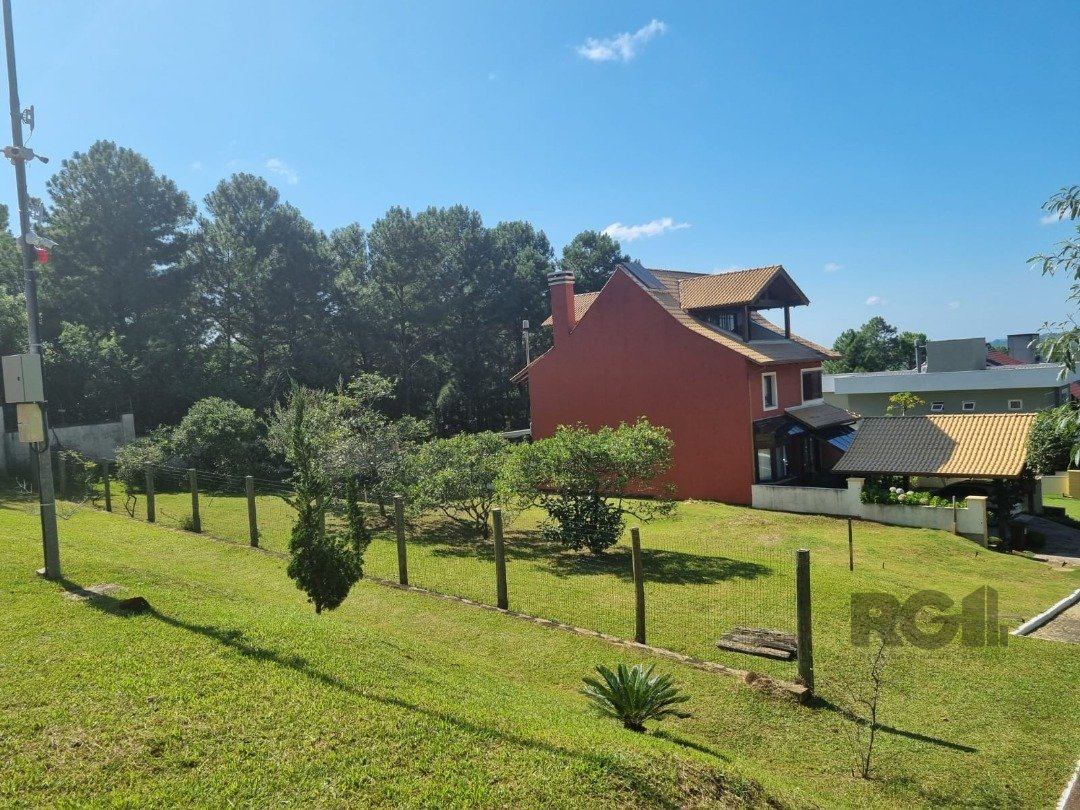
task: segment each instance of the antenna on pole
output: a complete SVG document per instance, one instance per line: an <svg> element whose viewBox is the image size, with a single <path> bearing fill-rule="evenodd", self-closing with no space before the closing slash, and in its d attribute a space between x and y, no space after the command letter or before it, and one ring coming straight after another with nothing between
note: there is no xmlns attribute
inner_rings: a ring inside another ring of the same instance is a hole
<svg viewBox="0 0 1080 810"><path fill-rule="evenodd" d="M34 107L23 112L19 100L11 6L11 0L2 0L12 137L12 145L1 150L14 164L19 214L19 245L23 268L30 357L36 355L36 367L40 368L42 352L37 301L37 247L46 250L55 243L34 233L31 226L29 201L26 183L26 163L36 158L48 162L24 146L22 128L24 124L34 127ZM43 380L39 401L25 403L27 416L40 414L40 440L29 442L37 462L39 497L44 559L44 568L38 571L51 580L60 580L61 572L53 477ZM37 438L39 433L32 430L27 437Z"/></svg>

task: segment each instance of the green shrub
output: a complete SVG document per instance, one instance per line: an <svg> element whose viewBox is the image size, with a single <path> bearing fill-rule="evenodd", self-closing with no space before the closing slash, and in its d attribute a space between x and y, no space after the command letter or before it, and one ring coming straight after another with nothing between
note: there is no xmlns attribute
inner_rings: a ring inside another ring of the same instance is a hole
<svg viewBox="0 0 1080 810"><path fill-rule="evenodd" d="M600 678L584 678L586 686L583 692L596 709L602 714L620 720L627 729L639 732L645 731L644 723L649 720L660 720L669 716L686 717L690 716L672 707L686 702L690 698L680 694L671 675L652 675L654 665L637 664L629 668L624 664L619 664L614 672L603 666L596 666Z"/></svg>
<svg viewBox="0 0 1080 810"><path fill-rule="evenodd" d="M98 464L77 451L73 450L66 450L58 453L58 460L60 464L66 465L65 477L66 483L66 491L57 495L63 498L81 499L89 497L93 494L93 486L98 478Z"/></svg>
<svg viewBox="0 0 1080 810"><path fill-rule="evenodd" d="M501 490L515 499L540 503L550 517L544 533L570 549L587 548L597 554L616 542L622 530L623 516L630 515L643 523L674 512L674 486L660 481L672 464L672 444L666 428L653 426L643 416L633 425L620 424L618 428L604 427L594 433L583 425L558 427L554 436L517 447L509 458L499 485ZM627 500L642 496L648 499Z"/></svg>
<svg viewBox="0 0 1080 810"><path fill-rule="evenodd" d="M116 472L115 477L123 486L126 494L131 495L138 492L145 492L145 464L151 464L163 467L169 454L169 446L166 432L159 429L116 450Z"/></svg>
<svg viewBox="0 0 1080 810"><path fill-rule="evenodd" d="M188 466L225 475L239 476L254 473L257 465L265 455L259 433L259 422L254 410L242 407L235 402L217 397L210 397L194 403L171 434L172 449Z"/></svg>
<svg viewBox="0 0 1080 810"><path fill-rule="evenodd" d="M1070 404L1040 411L1037 417L1028 441L1028 468L1037 475L1045 475L1069 468L1071 462L1075 461L1077 445L1080 440L1080 424L1076 408Z"/></svg>

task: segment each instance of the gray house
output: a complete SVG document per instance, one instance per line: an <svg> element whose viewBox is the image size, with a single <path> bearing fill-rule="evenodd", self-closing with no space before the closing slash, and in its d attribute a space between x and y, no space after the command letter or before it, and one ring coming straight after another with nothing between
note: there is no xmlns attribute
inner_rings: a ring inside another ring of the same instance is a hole
<svg viewBox="0 0 1080 810"><path fill-rule="evenodd" d="M886 414L891 395L910 391L922 398L926 403L908 411L908 415L978 413L1034 412L1069 401L1071 384L1080 379L1078 374L1061 375L1062 365L1042 362L1030 345L1037 337L1034 333L1008 336L1008 355L991 349L983 338L935 341L928 341L917 360L917 368L904 371L824 375L822 379L823 399L828 403L863 416L881 416Z"/></svg>

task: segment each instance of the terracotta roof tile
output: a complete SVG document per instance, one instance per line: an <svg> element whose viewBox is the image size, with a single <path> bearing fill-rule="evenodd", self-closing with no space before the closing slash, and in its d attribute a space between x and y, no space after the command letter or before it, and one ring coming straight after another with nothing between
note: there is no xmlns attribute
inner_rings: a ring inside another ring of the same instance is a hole
<svg viewBox="0 0 1080 810"><path fill-rule="evenodd" d="M592 303L600 293L598 291L574 295L575 321L580 321L587 310ZM553 325L552 317L549 315L541 324L542 327L549 327Z"/></svg>
<svg viewBox="0 0 1080 810"><path fill-rule="evenodd" d="M868 417L863 419L850 449L833 468L833 472L849 474L922 475L975 477L1018 477L1023 470L1027 455L1027 441L1037 414L958 414L900 417Z"/></svg>
<svg viewBox="0 0 1080 810"><path fill-rule="evenodd" d="M1000 351L992 348L988 348L987 353L987 362L988 366L1022 365L1022 361Z"/></svg>
<svg viewBox="0 0 1080 810"><path fill-rule="evenodd" d="M683 280L680 284L680 304L686 309L693 309L740 306L751 303L758 298L773 279L782 272L782 268L778 265L774 266L699 276Z"/></svg>
<svg viewBox="0 0 1080 810"><path fill-rule="evenodd" d="M651 289L643 284L631 274L626 274L651 296L674 318L685 327L762 365L836 358L838 354L792 332L790 340L784 337L783 330L757 313L751 313L752 322L775 334L774 338L746 343L738 336L715 327L695 317L680 305L678 295L680 285L687 279L715 277L707 274L699 274L682 271L649 270L663 286L663 290ZM579 322L600 293L593 292L575 295L575 314ZM526 376L523 371L514 376L515 381ZM550 315L541 325L552 326Z"/></svg>

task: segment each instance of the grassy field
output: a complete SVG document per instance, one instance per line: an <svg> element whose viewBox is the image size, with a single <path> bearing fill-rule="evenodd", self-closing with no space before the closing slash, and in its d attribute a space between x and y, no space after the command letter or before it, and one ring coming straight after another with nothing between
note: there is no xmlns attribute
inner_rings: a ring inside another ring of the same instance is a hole
<svg viewBox="0 0 1080 810"><path fill-rule="evenodd" d="M1028 617L1078 586L1078 574L1055 571L1022 558L989 553L939 532L856 525L857 572L846 571L846 525L836 520L787 516L709 504L685 504L678 518L648 527L644 534L654 564L672 562L660 586L714 637L742 600L703 606L700 600L734 581L773 596L769 571L727 580L709 558L719 555L768 568L799 544L813 549L818 701L809 709L768 698L736 681L663 662L693 696L693 718L667 722L659 734L633 735L591 715L576 692L592 665L636 658L625 650L471 608L362 582L339 612L317 617L284 575L284 561L276 556L83 508L61 522L66 575L79 586L111 581L148 598L157 612L127 619L109 613L110 601L73 602L28 573L40 563L36 519L21 503L0 508L0 590L8 619L0 633L0 803L49 805L86 802L123 806L155 804L684 806L774 802L782 806L1049 806L1060 792L1080 750L1080 651L1069 645L1010 637L1008 647L973 649L954 644L932 652L906 646L894 651L881 708L884 725L874 782L852 778L848 687L866 666L867 651L849 644L848 597L853 590L910 591L935 587L957 600L984 583L999 590L1002 613ZM511 525L511 607L545 606L542 593L564 582L593 595L628 586L618 566L588 573L549 549L536 548L527 514ZM424 564L454 564L453 576L476 590L490 589L490 565L471 540L432 526L410 546L410 564L422 585ZM650 642L661 643L676 623L658 596L650 602ZM731 654L724 662L790 677L794 667ZM369 568L377 568L390 544L382 540L373 547Z"/></svg>
<svg viewBox="0 0 1080 810"><path fill-rule="evenodd" d="M1044 496L1043 501L1045 505L1064 508L1068 516L1074 520L1080 521L1080 500L1068 497Z"/></svg>

